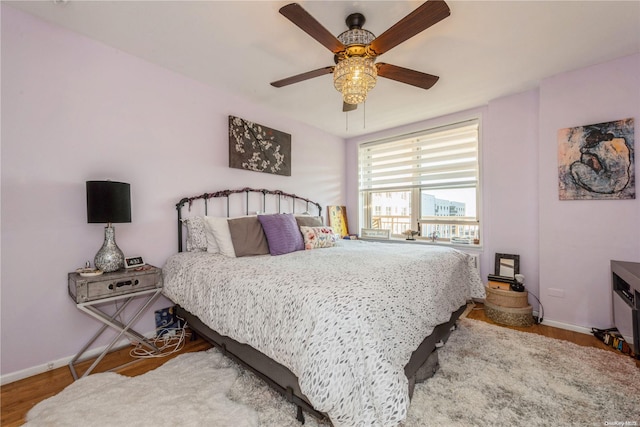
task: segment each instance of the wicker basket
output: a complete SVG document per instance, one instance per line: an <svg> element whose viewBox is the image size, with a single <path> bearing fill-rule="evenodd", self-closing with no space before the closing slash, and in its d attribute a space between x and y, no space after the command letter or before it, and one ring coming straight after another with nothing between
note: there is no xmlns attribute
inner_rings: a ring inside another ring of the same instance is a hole
<svg viewBox="0 0 640 427"><path fill-rule="evenodd" d="M528 292L515 292L510 290L496 289L486 286L486 301L496 306L515 308L523 308L528 306Z"/></svg>
<svg viewBox="0 0 640 427"><path fill-rule="evenodd" d="M533 325L532 307L528 305L525 307L505 307L493 304L487 300L484 304L485 312L489 318L497 323L512 326L520 326L524 327Z"/></svg>

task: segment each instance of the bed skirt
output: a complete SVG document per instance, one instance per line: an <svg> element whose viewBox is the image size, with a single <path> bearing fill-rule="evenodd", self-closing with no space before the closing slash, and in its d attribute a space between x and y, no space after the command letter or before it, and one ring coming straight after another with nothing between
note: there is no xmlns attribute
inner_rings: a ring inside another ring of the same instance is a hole
<svg viewBox="0 0 640 427"><path fill-rule="evenodd" d="M250 370L282 395L290 402L296 405L298 409L297 419L304 423L303 410L320 419L328 419L327 415L316 410L305 395L300 390L297 377L287 368L271 359L249 345L240 343L226 336L222 336L203 323L200 319L178 305L176 315L185 319L192 331L220 349L224 355L239 363ZM438 325L433 331L418 347L413 353L405 368L405 373L409 381L409 396L412 397L415 384L425 380L431 376L437 368L437 348L446 342L458 319L466 309L465 304L452 314L448 322Z"/></svg>

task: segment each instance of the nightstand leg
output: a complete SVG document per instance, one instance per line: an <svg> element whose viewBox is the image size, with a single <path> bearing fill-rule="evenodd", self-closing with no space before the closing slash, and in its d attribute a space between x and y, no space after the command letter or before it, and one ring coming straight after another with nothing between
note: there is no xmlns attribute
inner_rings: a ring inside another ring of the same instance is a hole
<svg viewBox="0 0 640 427"><path fill-rule="evenodd" d="M90 374L116 343L125 335L131 339L135 340L148 347L153 351L157 352L161 351L142 335L130 328L156 299L157 300L161 293L161 289L158 289L135 314L125 325L115 319L135 297L129 297L119 309L111 316L105 314L91 304L79 304L78 308L103 323L103 325L100 329L72 360L69 365L74 380L79 379L74 365L77 361L106 329L108 326L120 332L109 344L80 378L84 377Z"/></svg>
<svg viewBox="0 0 640 427"><path fill-rule="evenodd" d="M105 323L98 331L85 345L76 355L70 362L69 365L74 380L78 380L78 376L74 365L78 360L98 338L106 329L109 325ZM113 320L125 309L128 304L133 298L129 298L112 316ZM87 372L90 372L95 367L96 363L94 363ZM101 359L107 353L103 353L100 358ZM83 307L79 307L81 310L86 312ZM120 337L118 336L116 340Z"/></svg>

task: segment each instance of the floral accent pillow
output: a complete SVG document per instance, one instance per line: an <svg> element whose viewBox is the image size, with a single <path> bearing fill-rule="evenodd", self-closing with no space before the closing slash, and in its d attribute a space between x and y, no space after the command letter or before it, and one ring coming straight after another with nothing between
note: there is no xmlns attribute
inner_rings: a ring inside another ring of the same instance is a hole
<svg viewBox="0 0 640 427"><path fill-rule="evenodd" d="M187 232L186 241L186 249L188 252L195 251L207 251L207 241L204 222L204 218L200 216L187 218L182 220Z"/></svg>
<svg viewBox="0 0 640 427"><path fill-rule="evenodd" d="M323 226L321 227L317 227L301 226L300 229L304 239L304 246L306 251L311 249L332 247L336 245L337 237L332 227Z"/></svg>

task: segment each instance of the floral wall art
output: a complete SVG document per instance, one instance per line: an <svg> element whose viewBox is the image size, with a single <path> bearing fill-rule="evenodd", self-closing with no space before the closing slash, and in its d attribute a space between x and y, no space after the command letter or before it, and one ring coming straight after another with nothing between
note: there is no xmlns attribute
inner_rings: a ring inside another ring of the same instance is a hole
<svg viewBox="0 0 640 427"><path fill-rule="evenodd" d="M635 199L634 136L634 122L633 117L617 121L562 129L558 133L558 144L559 194L560 200L623 199Z"/></svg>
<svg viewBox="0 0 640 427"><path fill-rule="evenodd" d="M259 124L229 115L229 167L287 176L291 176L291 135L283 132L268 128Z"/></svg>

